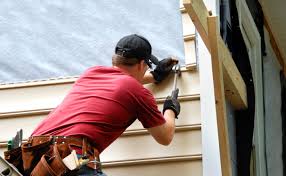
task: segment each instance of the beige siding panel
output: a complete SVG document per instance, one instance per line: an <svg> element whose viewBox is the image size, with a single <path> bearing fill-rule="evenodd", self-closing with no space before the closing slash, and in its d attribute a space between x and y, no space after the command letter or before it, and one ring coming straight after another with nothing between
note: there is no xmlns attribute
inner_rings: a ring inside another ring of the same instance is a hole
<svg viewBox="0 0 286 176"><path fill-rule="evenodd" d="M188 71L184 71L178 79L178 81L177 85L180 90L179 92L179 96L193 95L201 93L200 92L199 72ZM150 84L146 85L146 89L147 87L154 94L156 98L163 98L165 99L169 94L170 96L173 86L174 75L172 74L165 80L159 84L158 85L154 84Z"/></svg>
<svg viewBox="0 0 286 176"><path fill-rule="evenodd" d="M166 157L182 155L188 155L201 154L201 132L199 128L198 130L184 131L176 132L174 138L172 142L169 146L163 146L157 143L150 134L137 135L123 136L118 139L113 143L102 153L101 158L102 161L105 162L125 160L130 160L159 157Z"/></svg>
<svg viewBox="0 0 286 176"><path fill-rule="evenodd" d="M8 112L23 111L38 109L44 109L53 108L59 104L70 89L72 84L67 84L49 85L43 86L27 87L12 89L6 89L0 90L0 95L1 99L0 102L0 113Z"/></svg>
<svg viewBox="0 0 286 176"><path fill-rule="evenodd" d="M196 64L196 53L195 44L195 40L189 40L184 42L185 56L185 62L188 64Z"/></svg>
<svg viewBox="0 0 286 176"><path fill-rule="evenodd" d="M177 176L201 176L203 175L202 170L202 161L198 160L193 161L174 162L162 163L154 163L150 164L134 165L130 166L118 167L104 168L104 172L108 175L121 176Z"/></svg>
<svg viewBox="0 0 286 176"><path fill-rule="evenodd" d="M137 135L137 134L130 135L126 135L122 136L113 143L102 153L101 158L102 162L108 162L121 161L123 162L127 160L135 160L149 158L158 158L171 157L191 155L201 155L201 134L200 127L192 130L186 131L177 131L172 142L169 146L164 146L159 144L154 140L150 134L146 132L142 134ZM1 141L0 154L3 157L3 153L7 146L5 141Z"/></svg>
<svg viewBox="0 0 286 176"><path fill-rule="evenodd" d="M194 35L195 33L195 27L189 15L187 14L189 13L184 12L186 13L182 13L183 30L183 35L185 36L190 35Z"/></svg>
<svg viewBox="0 0 286 176"><path fill-rule="evenodd" d="M0 105L0 115L4 113L11 112L23 111L43 109L47 109L56 107L63 99L70 89L73 83L66 83L64 84L56 84L41 86L35 86L19 88L0 89L0 98L1 96ZM182 75L178 82L178 86L180 87L180 95L190 95L199 93L199 76L197 72L185 71ZM171 93L171 89L173 82L173 75L170 75L169 79L164 81L160 84L156 85L152 84L145 86L153 91L156 98L164 98Z"/></svg>
<svg viewBox="0 0 286 176"><path fill-rule="evenodd" d="M0 156L3 157L4 157L4 151L8 150L7 149L6 147L0 147Z"/></svg>
<svg viewBox="0 0 286 176"><path fill-rule="evenodd" d="M182 101L180 102L181 106L181 112L178 119L176 121L176 125L179 126L190 125L201 124L200 109L200 101L198 100L195 100L191 101ZM143 129L143 127L140 121L138 120L137 120L127 129L130 130L134 130ZM163 108L163 104L159 104L158 108L161 110Z"/></svg>
<svg viewBox="0 0 286 176"><path fill-rule="evenodd" d="M18 114L18 116L1 118L1 114L0 117L0 142L6 141L13 137L18 129L22 128L24 133L24 139L26 139L41 120L47 116L48 112L49 111L43 111L45 112L28 115L24 115ZM199 98L191 101L181 101L181 112L179 116L179 119L176 120L176 126L196 125L201 123L200 112L200 102ZM140 122L141 121L136 120L127 130L138 130L143 129L143 127ZM159 109L162 109L163 103L162 101L158 106Z"/></svg>
<svg viewBox="0 0 286 176"><path fill-rule="evenodd" d="M23 139L27 139L30 135L37 125L46 115L39 115L37 116L31 116L12 118L5 118L1 119L0 117L0 142L7 141L11 139L15 136L18 129L23 129Z"/></svg>
<svg viewBox="0 0 286 176"><path fill-rule="evenodd" d="M20 116L22 115L20 115L13 117L0 118L0 142L6 141L12 138L15 134L18 129L22 128L24 133L22 138L27 139L30 135L31 133L35 128L39 122L47 116L48 111L44 111L44 112L40 114ZM198 98L197 100L187 101L181 101L181 112L179 117L180 118L176 120L176 126L196 125L201 123L200 112L200 102ZM142 126L140 121L136 120L127 130L128 131L140 130L144 128ZM163 103L162 105L163 102L158 105L159 109L162 109Z"/></svg>

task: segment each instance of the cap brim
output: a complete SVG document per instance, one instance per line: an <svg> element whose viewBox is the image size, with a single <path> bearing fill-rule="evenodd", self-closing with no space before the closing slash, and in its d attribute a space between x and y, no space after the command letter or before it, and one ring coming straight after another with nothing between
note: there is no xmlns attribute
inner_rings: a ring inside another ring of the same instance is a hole
<svg viewBox="0 0 286 176"><path fill-rule="evenodd" d="M151 55L150 60L154 65L158 65L159 64L159 60L157 59L158 58L153 55Z"/></svg>

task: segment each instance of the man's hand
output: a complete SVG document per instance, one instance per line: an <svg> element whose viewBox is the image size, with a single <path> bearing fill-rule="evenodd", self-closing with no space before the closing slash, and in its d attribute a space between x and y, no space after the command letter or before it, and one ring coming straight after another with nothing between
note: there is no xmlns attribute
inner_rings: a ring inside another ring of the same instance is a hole
<svg viewBox="0 0 286 176"><path fill-rule="evenodd" d="M174 59L170 57L168 58L166 58L160 61L159 62L155 69L153 70L155 71L151 71L151 73L153 76L156 82L157 83L161 82L163 80L169 75L172 70L172 67L178 63L178 60Z"/></svg>
<svg viewBox="0 0 286 176"><path fill-rule="evenodd" d="M180 104L178 100L177 101L178 93L179 89L176 89L173 93L172 91L172 96L168 96L166 99L164 103L163 110L163 115L164 113L167 109L173 110L173 111L175 114L175 118L178 118L178 116L180 112Z"/></svg>

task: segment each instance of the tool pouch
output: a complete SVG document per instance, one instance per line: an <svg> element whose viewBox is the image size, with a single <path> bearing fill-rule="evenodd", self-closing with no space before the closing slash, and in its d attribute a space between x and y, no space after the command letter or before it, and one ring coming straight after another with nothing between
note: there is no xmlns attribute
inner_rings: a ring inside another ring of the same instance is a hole
<svg viewBox="0 0 286 176"><path fill-rule="evenodd" d="M4 156L5 160L6 160L10 163L14 165L18 170L19 172L23 173L23 162L22 158L21 147L20 147L7 151L4 152Z"/></svg>
<svg viewBox="0 0 286 176"><path fill-rule="evenodd" d="M53 158L47 155L42 155L41 159L33 170L31 174L31 176L57 176L57 175L54 171L50 166L50 163L54 161L52 160L56 158Z"/></svg>
<svg viewBox="0 0 286 176"><path fill-rule="evenodd" d="M22 151L23 167L25 175L30 175L30 174L33 169L37 164L40 160L42 156L50 150L51 140L52 139L48 139L40 142L35 142L34 140L32 144L32 142L23 143L21 147Z"/></svg>
<svg viewBox="0 0 286 176"><path fill-rule="evenodd" d="M68 145L66 144L54 144L50 151L41 157L41 159L33 170L31 174L33 176L48 176L71 175L76 175L76 170L74 171L69 170L65 165L62 160L65 157L71 153L71 151Z"/></svg>

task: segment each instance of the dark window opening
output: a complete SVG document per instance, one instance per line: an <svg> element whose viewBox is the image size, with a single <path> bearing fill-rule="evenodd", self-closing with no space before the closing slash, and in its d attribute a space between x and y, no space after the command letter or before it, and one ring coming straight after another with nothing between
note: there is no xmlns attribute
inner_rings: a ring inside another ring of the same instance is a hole
<svg viewBox="0 0 286 176"><path fill-rule="evenodd" d="M223 39L227 45L232 54L235 63L242 76L247 88L248 109L244 110L235 111L236 145L236 157L237 161L235 161L237 173L238 176L250 176L250 166L252 146L254 126L255 104L255 95L253 81L252 72L248 55L247 49L244 42L239 25L239 21L235 1L227 0L221 0L220 11L221 31L221 35Z"/></svg>

